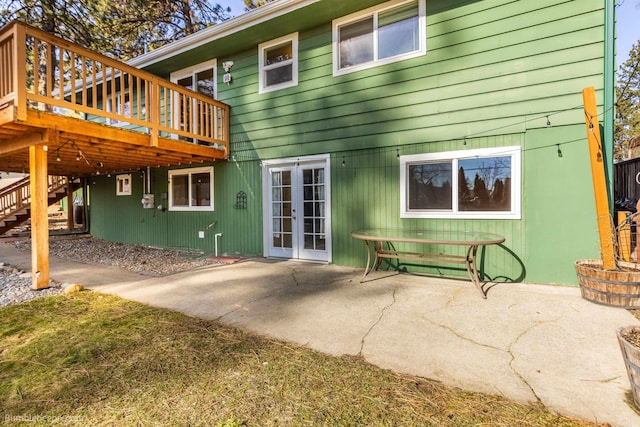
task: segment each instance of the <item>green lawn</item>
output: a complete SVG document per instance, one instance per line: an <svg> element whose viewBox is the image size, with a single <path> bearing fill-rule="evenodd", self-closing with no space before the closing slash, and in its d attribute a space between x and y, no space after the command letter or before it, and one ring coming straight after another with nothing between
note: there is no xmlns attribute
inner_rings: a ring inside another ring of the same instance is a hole
<svg viewBox="0 0 640 427"><path fill-rule="evenodd" d="M558 416L539 407L523 406L502 398L452 389L427 379L400 375L373 366L358 358L328 356L315 351L255 335L211 321L207 321L93 292L83 292L78 294L41 298L22 304L0 309L0 420L17 424L36 425L33 421L66 423L70 425L207 425L236 426L301 425L352 426L356 425L513 426L574 426L595 425Z"/></svg>

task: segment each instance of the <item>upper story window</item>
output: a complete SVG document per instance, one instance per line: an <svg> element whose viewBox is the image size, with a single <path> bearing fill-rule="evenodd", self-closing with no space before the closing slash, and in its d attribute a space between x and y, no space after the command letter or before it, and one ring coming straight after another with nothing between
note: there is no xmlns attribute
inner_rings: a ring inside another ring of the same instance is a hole
<svg viewBox="0 0 640 427"><path fill-rule="evenodd" d="M333 21L334 76L418 56L426 53L426 11L425 0L395 0L355 13Z"/></svg>
<svg viewBox="0 0 640 427"><path fill-rule="evenodd" d="M169 210L184 211L196 211L200 210L209 211L214 211L213 196L213 167L202 167L176 170L169 170Z"/></svg>
<svg viewBox="0 0 640 427"><path fill-rule="evenodd" d="M294 33L268 42L263 43L258 46L259 56L259 93L263 93L284 88L295 86L298 84L298 33Z"/></svg>
<svg viewBox="0 0 640 427"><path fill-rule="evenodd" d="M521 154L520 147L500 147L494 148L400 156L401 206L401 218L467 218L490 219L520 219L520 206Z"/></svg>

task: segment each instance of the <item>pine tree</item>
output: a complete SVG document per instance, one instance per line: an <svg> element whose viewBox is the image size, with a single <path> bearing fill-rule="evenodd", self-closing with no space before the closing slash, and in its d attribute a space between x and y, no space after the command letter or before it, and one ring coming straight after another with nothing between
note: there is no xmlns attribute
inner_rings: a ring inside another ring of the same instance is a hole
<svg viewBox="0 0 640 427"><path fill-rule="evenodd" d="M122 60L126 60L186 36L214 24L228 19L230 10L207 0L6 0L0 10L0 26L16 19L95 51Z"/></svg>
<svg viewBox="0 0 640 427"><path fill-rule="evenodd" d="M248 11L252 10L265 5L275 0L244 0L245 6L245 10Z"/></svg>
<svg viewBox="0 0 640 427"><path fill-rule="evenodd" d="M625 160L628 156L628 146L630 141L635 137L640 137L640 39L637 44L634 44L629 54L629 58L625 63L621 65L618 74L618 83L616 89L616 95L617 99L616 104L617 109L615 131L614 135L615 151L614 156L616 160Z"/></svg>

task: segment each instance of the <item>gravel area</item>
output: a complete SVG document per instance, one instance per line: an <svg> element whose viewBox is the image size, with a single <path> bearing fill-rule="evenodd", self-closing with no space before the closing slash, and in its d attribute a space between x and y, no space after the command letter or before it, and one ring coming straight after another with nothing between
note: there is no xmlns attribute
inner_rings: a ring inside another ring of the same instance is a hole
<svg viewBox="0 0 640 427"><path fill-rule="evenodd" d="M162 276L192 269L203 266L217 263L207 255L192 252L167 250L139 245L111 242L91 237L76 237L51 239L49 246L50 256L59 257L90 264L108 265L138 273L155 276ZM27 239L12 242L19 249L25 251L31 251L31 241Z"/></svg>
<svg viewBox="0 0 640 427"><path fill-rule="evenodd" d="M162 276L213 264L228 263L230 260L221 260L199 253L167 250L131 244L109 242L91 237L68 237L51 239L49 248L51 256L58 257L89 264L108 265L142 274L154 276ZM52 280L51 287L43 290L31 290L31 273L19 270L11 266L0 263L0 307L25 302L34 298L62 293L66 284L58 283ZM0 244L12 244L19 249L25 251L31 251L31 241L27 239Z"/></svg>
<svg viewBox="0 0 640 427"><path fill-rule="evenodd" d="M31 273L19 270L11 266L0 262L0 307L25 302L38 297L57 295L63 291L62 285L52 280L50 288L39 290L35 290L31 289Z"/></svg>

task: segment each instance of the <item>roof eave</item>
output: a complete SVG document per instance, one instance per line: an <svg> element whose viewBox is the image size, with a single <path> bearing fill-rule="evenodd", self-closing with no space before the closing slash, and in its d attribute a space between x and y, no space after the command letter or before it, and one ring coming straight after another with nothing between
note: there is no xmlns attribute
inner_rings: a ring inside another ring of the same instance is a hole
<svg viewBox="0 0 640 427"><path fill-rule="evenodd" d="M235 33L291 12L317 2L321 0L279 0L256 9L252 11L239 16L209 27L190 35L127 61L127 64L139 68L144 68L200 46L211 41L221 39Z"/></svg>

